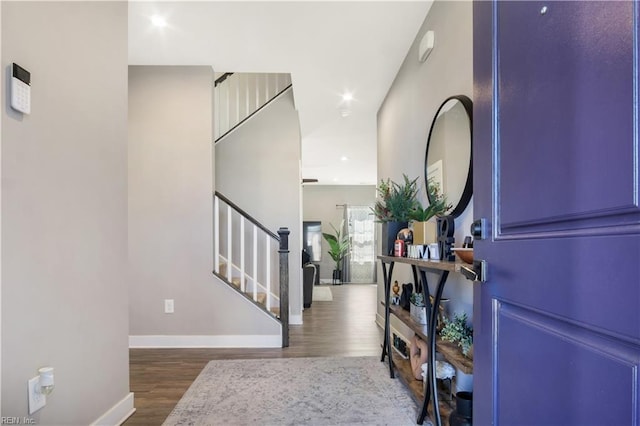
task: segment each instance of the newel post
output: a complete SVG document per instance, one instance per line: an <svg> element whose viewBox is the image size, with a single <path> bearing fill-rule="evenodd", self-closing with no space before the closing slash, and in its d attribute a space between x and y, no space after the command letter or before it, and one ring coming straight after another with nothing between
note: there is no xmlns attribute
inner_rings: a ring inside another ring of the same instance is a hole
<svg viewBox="0 0 640 426"><path fill-rule="evenodd" d="M282 347L289 347L289 267L288 258L289 252L288 237L290 233L289 229L285 227L280 227L277 232L280 238L279 253L279 270L280 292L280 318L282 326Z"/></svg>

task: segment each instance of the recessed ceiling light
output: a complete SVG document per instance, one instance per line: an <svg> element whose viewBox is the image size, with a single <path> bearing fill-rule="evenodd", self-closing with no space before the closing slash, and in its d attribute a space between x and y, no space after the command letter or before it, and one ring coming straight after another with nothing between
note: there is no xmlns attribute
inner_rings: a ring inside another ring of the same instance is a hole
<svg viewBox="0 0 640 426"><path fill-rule="evenodd" d="M348 102L354 99L352 93L346 92L342 95L342 97L343 101Z"/></svg>
<svg viewBox="0 0 640 426"><path fill-rule="evenodd" d="M344 156L343 156L339 159L344 162L348 161L348 157Z"/></svg>
<svg viewBox="0 0 640 426"><path fill-rule="evenodd" d="M333 178L333 182L337 182L340 180L337 178Z"/></svg>
<svg viewBox="0 0 640 426"><path fill-rule="evenodd" d="M165 27L167 26L167 22L165 18L159 15L153 15L150 19L153 25L160 28Z"/></svg>

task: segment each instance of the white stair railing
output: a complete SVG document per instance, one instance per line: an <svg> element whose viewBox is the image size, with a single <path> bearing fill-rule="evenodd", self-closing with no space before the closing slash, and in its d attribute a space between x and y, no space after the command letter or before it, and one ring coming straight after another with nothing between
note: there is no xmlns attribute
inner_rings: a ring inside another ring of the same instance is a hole
<svg viewBox="0 0 640 426"><path fill-rule="evenodd" d="M245 120L278 96L291 86L291 74L265 73L223 73L216 79L214 87L214 138L216 142L238 126Z"/></svg>
<svg viewBox="0 0 640 426"><path fill-rule="evenodd" d="M279 250L280 237L260 224L220 194L216 193L214 197L214 229L216 234L214 238L214 272L219 276L224 278L246 296L277 317L281 314L278 310L281 294L278 257L272 255ZM246 221L251 224L247 230Z"/></svg>

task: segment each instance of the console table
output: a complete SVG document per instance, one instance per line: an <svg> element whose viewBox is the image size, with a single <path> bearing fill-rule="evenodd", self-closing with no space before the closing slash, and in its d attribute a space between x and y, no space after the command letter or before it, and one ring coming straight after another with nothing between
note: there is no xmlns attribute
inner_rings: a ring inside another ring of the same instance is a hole
<svg viewBox="0 0 640 426"><path fill-rule="evenodd" d="M467 265L459 262L416 259L381 255L377 257L381 261L384 278L385 300L385 327L381 361L388 357L390 377L394 379L394 361L392 351L390 332L390 315L394 315L423 339L426 340L429 349L428 360L429 368L427 382L417 420L417 424L422 424L426 415L431 400L434 420L436 426L442 426L441 407L444 412L444 417L448 417L453 407L449 406L440 406L436 386L436 348L448 362L468 374L473 373L473 361L463 356L461 352L456 345L443 341L436 336L436 326L438 313L444 287L450 272L463 272ZM390 304L390 293L393 270L396 263L411 265L415 284L417 285L419 273L422 284L423 299L425 302L428 325L417 324L408 313L399 306ZM417 397L422 393L421 386L418 390L411 382L416 382L410 368L399 368L400 376L406 381L408 386ZM438 283L434 295L433 304L430 303L430 292L426 275L426 271L438 273Z"/></svg>

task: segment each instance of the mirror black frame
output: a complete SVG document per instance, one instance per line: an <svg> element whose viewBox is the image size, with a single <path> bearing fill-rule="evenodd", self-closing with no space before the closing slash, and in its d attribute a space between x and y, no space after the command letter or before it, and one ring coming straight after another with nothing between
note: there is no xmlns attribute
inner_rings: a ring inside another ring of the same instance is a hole
<svg viewBox="0 0 640 426"><path fill-rule="evenodd" d="M462 214L468 205L473 193L473 118L473 105L471 99L464 95L453 95L444 100L438 109L435 115L430 128L425 155L424 166L425 189L430 204L432 201L427 190L428 174L428 157L432 134L438 117L445 104L451 100L458 100L463 106L467 114L469 121L470 136L469 140L470 148L470 153L468 173L464 189L462 194L457 204L449 214L451 216L456 218Z"/></svg>

